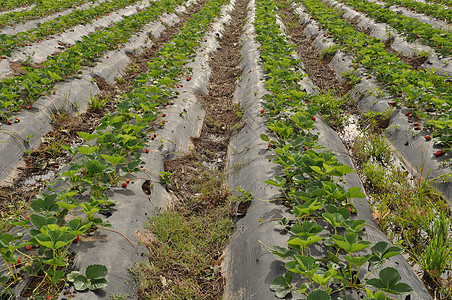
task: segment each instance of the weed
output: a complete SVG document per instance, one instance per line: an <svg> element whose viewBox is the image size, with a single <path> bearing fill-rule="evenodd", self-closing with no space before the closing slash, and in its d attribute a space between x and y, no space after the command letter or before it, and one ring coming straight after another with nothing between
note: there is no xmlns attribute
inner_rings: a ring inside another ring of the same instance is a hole
<svg viewBox="0 0 452 300"><path fill-rule="evenodd" d="M244 190L240 187L242 186L238 186L237 192L241 193L235 196L235 200L240 203L245 203L251 201L253 197L253 195L250 191Z"/></svg>
<svg viewBox="0 0 452 300"><path fill-rule="evenodd" d="M359 83L360 83L361 79L356 75L354 70L352 69L350 69L346 71L341 73L341 77L343 77L349 84L353 86Z"/></svg>
<svg viewBox="0 0 452 300"><path fill-rule="evenodd" d="M64 146L64 142L63 140L59 140L54 137L51 138L46 140L44 149L42 150L44 153L52 158L56 158L60 156L63 153L64 149L63 144Z"/></svg>
<svg viewBox="0 0 452 300"><path fill-rule="evenodd" d="M367 132L367 134L362 134L357 137L352 145L352 149L353 149L357 157L360 161L365 162L370 160L374 160L383 164L386 165L390 162L391 154L391 150L387 144L385 135L377 134L378 133Z"/></svg>
<svg viewBox="0 0 452 300"><path fill-rule="evenodd" d="M323 60L327 60L334 56L339 49L341 48L340 45L334 45L322 50L320 54L320 59Z"/></svg>
<svg viewBox="0 0 452 300"><path fill-rule="evenodd" d="M243 114L243 110L240 106L240 105L236 103L235 105L234 103L234 112L238 118L242 118Z"/></svg>
<svg viewBox="0 0 452 300"><path fill-rule="evenodd" d="M108 102L109 100L108 96L104 98L97 96L92 97L91 95L90 100L88 103L88 109L94 112L98 112L102 110Z"/></svg>
<svg viewBox="0 0 452 300"><path fill-rule="evenodd" d="M33 51L33 55L31 55L27 56L26 60L23 63L24 66L28 67L32 67L34 63L33 58L34 54L36 53L34 52Z"/></svg>
<svg viewBox="0 0 452 300"><path fill-rule="evenodd" d="M179 212L168 211L152 218L149 229L154 235L156 241L149 246L151 263L139 263L131 271L140 282L139 293L142 298L151 299L215 299L221 296L212 289L210 293L205 287L206 284L219 284L221 280L216 263L221 255L218 250L225 247L234 224L230 218L230 207L226 205L206 211L203 216L194 216L187 210L179 207Z"/></svg>
<svg viewBox="0 0 452 300"><path fill-rule="evenodd" d="M390 122L390 118L393 112L393 108L381 112L369 111L370 112L364 113L365 121L368 125L371 130L377 132L381 130L379 129L383 129L388 127Z"/></svg>
<svg viewBox="0 0 452 300"><path fill-rule="evenodd" d="M329 125L337 128L341 128L343 127L347 117L343 112L345 105L351 101L348 95L342 97L334 95L334 92L323 93L312 98L313 100L318 106L322 115L325 119Z"/></svg>

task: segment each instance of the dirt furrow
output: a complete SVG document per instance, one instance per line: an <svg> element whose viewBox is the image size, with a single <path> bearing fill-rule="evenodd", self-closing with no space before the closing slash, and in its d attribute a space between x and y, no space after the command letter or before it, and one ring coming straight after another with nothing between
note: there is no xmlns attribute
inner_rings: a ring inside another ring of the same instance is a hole
<svg viewBox="0 0 452 300"><path fill-rule="evenodd" d="M156 241L150 249L150 266L140 266L138 278L142 278L141 283L141 298L158 299L175 297L199 299L217 299L223 294L224 280L218 271L223 258L222 253L233 227L229 188L224 184L228 173L226 164L229 141L237 131L241 119L242 111L233 97L241 74L240 63L240 46L239 42L247 13L247 0L240 0L235 3L230 22L224 26L224 31L216 34L220 38L217 50L211 54L209 64L211 72L207 93L198 94L198 99L206 112L200 136L191 139L193 146L190 152L164 162L165 172L171 173L170 182L167 187L170 193L175 194L175 199L168 211L152 219L150 230ZM196 236L196 240L186 241L187 244L193 245L202 257L202 261L195 261L197 256L192 253L188 254L191 262L182 262L182 254L176 259L177 243L164 240L164 236L178 234L170 231L168 223L175 218L176 214L179 222L188 227L191 233ZM182 292L189 281L194 281L194 294L187 294ZM166 288L162 282L161 277L172 284ZM214 237L220 235L220 241ZM179 268L182 263L185 268Z"/></svg>

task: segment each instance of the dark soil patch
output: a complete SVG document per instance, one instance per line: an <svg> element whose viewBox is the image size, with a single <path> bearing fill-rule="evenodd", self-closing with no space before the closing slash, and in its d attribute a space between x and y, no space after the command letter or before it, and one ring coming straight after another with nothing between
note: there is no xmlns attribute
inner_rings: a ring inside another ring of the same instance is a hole
<svg viewBox="0 0 452 300"><path fill-rule="evenodd" d="M280 12L284 17L281 18L286 27L286 32L290 37L292 43L296 45L296 51L305 66L305 71L314 84L320 88L324 92L333 91L342 95L344 95L351 90L352 86L347 83L341 83L337 78L333 69L328 65L329 61L327 60L321 60L319 53L313 44L313 38L309 38L303 33L306 26L300 23L300 18L294 14L287 1L281 1L282 5Z"/></svg>
<svg viewBox="0 0 452 300"><path fill-rule="evenodd" d="M390 38L384 42L385 48L386 51L395 55L405 63L409 65L415 70L421 70L422 68L421 66L427 61L428 57L426 56L407 56L399 52L395 51L392 47L393 41L394 43L394 38Z"/></svg>

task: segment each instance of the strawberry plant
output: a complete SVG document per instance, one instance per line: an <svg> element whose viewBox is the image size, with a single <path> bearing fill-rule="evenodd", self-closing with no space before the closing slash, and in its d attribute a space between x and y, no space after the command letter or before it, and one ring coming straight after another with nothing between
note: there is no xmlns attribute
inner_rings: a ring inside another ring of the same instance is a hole
<svg viewBox="0 0 452 300"><path fill-rule="evenodd" d="M141 29L144 25L157 18L164 12L174 10L174 7L182 2L182 0L175 1L164 0L157 2L150 7L135 14L123 18L123 20L101 31L83 37L83 40L78 42L66 51L55 55L49 56L42 69L26 68L27 74L20 76L5 79L0 82L0 107L3 117L14 111L20 110L23 103L30 103L51 90L56 83L62 81L69 76L78 74L83 65L88 65L92 63L94 59L100 57L106 50L116 49L118 45L127 41L133 33Z"/></svg>
<svg viewBox="0 0 452 300"><path fill-rule="evenodd" d="M342 19L337 11L315 0L301 0L304 6L315 18L320 26L326 29L335 39L343 44L349 51L355 55L355 60L370 70L381 82L385 83L394 96L404 99L407 106L414 106L419 117L425 118L425 122L434 132L434 137L438 137L445 150L451 148L449 124L452 99L450 95L451 88L445 77L435 74L434 70L423 70L415 71L408 65L404 63L395 55L384 50L384 44L379 41L353 29L353 26Z"/></svg>
<svg viewBox="0 0 452 300"><path fill-rule="evenodd" d="M313 134L314 122L312 118L318 111L317 107L303 103L309 99L296 79L304 77L298 69L299 61L292 56L294 46L288 43L276 20L276 5L270 0L258 0L255 24L257 40L261 43L261 60L266 76L266 89L270 92L262 98L268 115L268 127L274 134L277 140L271 142L276 145L274 162L281 166L283 174L265 182L279 188L283 195L281 199L289 206L296 217L296 223L288 229L291 234L287 244L288 248L274 246L271 252L288 261L285 265L286 274L275 278L269 288L275 292L277 297L282 298L294 291L305 295L310 299L331 299L330 294L353 288L362 289L366 286L381 287L368 280L369 276L378 269L387 258L403 252L397 247L388 247L387 243L382 242L375 244L365 240L364 220L352 219L351 212L355 212L351 199L366 197L357 186L345 190L341 183L344 175L353 172L352 168L339 162L334 153L327 150L310 150L318 147L317 136ZM322 253L328 253L327 257L314 258L310 250L313 244L327 249ZM380 289L386 293L408 293L413 289L404 286L399 289ZM325 234L318 222L327 222L335 232ZM301 284L296 286L292 283L293 274L300 274L304 278ZM373 266L373 270L364 274L363 266L366 262ZM401 275L395 270L383 269L397 279ZM269 136L261 136L264 141L269 142ZM333 283L338 284L339 288L333 289ZM362 254L363 249L368 249L366 254Z"/></svg>
<svg viewBox="0 0 452 300"><path fill-rule="evenodd" d="M77 291L83 291L87 289L92 290L102 289L108 286L108 282L105 278L108 272L107 268L102 265L91 265L86 268L85 275L84 275L77 271L74 271L67 275L67 280L73 283L74 287Z"/></svg>
<svg viewBox="0 0 452 300"><path fill-rule="evenodd" d="M11 12L0 15L0 28L10 25L17 22L22 22L28 20L40 18L44 17L63 10L68 9L87 2L92 0L69 0L65 1L53 0L48 0L46 1L39 1L39 4L28 10L16 11ZM2 5L3 8L3 2Z"/></svg>
<svg viewBox="0 0 452 300"><path fill-rule="evenodd" d="M381 5L365 0L340 0L354 8L364 12L370 17L381 22L385 22L395 28L402 33L406 33L408 41L413 41L419 38L423 39L421 41L433 47L444 56L450 56L452 48L452 33L438 29L429 24L423 23L413 18L407 17L392 11ZM436 10L439 14L443 13L450 18L450 10L445 8L440 10ZM388 4L391 4L393 0L390 0ZM397 1L400 2L405 3L405 1Z"/></svg>
<svg viewBox="0 0 452 300"><path fill-rule="evenodd" d="M92 8L83 10L77 9L67 15L61 16L47 22L43 23L37 28L33 28L29 30L18 33L14 35L4 35L0 36L0 51L1 55L11 55L12 50L28 45L29 43L33 43L53 34L60 33L67 29L80 24L85 24L92 21L94 19L108 14L114 11L137 2L139 0L118 0L114 1L102 3Z"/></svg>

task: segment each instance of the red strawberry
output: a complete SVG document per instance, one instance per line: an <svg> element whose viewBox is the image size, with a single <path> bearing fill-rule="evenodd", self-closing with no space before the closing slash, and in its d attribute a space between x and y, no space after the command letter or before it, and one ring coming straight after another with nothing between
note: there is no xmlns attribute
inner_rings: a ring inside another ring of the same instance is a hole
<svg viewBox="0 0 452 300"><path fill-rule="evenodd" d="M316 120L315 116L313 116L312 119L314 122Z"/></svg>
<svg viewBox="0 0 452 300"><path fill-rule="evenodd" d="M260 112L262 114L265 112L264 109L261 109Z"/></svg>
<svg viewBox="0 0 452 300"><path fill-rule="evenodd" d="M421 127L417 126L413 129L416 130L420 130L420 128Z"/></svg>
<svg viewBox="0 0 452 300"><path fill-rule="evenodd" d="M51 300L55 298L51 295L47 295L46 300Z"/></svg>
<svg viewBox="0 0 452 300"><path fill-rule="evenodd" d="M21 262L21 260L19 259L17 259L17 264L20 264Z"/></svg>
<svg viewBox="0 0 452 300"><path fill-rule="evenodd" d="M439 151L435 152L434 156L435 154L435 157L438 157L444 155L444 151L442 150L437 150Z"/></svg>
<svg viewBox="0 0 452 300"><path fill-rule="evenodd" d="M150 151L147 147L145 151L147 152L145 153L149 153L149 151Z"/></svg>
<svg viewBox="0 0 452 300"><path fill-rule="evenodd" d="M125 181L122 185L123 188L127 188L127 184L128 185Z"/></svg>
<svg viewBox="0 0 452 300"><path fill-rule="evenodd" d="M419 126L419 123L415 122L417 123L412 124L415 126Z"/></svg>
<svg viewBox="0 0 452 300"><path fill-rule="evenodd" d="M32 246L30 245L26 245L25 248L27 250L31 250L32 248Z"/></svg>
<svg viewBox="0 0 452 300"><path fill-rule="evenodd" d="M169 104L174 105L174 101L170 101L172 102Z"/></svg>
<svg viewBox="0 0 452 300"><path fill-rule="evenodd" d="M126 179L126 183L130 183L130 180L128 179Z"/></svg>
<svg viewBox="0 0 452 300"><path fill-rule="evenodd" d="M14 123L10 120L8 120L7 123L8 125L12 125Z"/></svg>
<svg viewBox="0 0 452 300"><path fill-rule="evenodd" d="M396 102L389 102L388 104L392 106L396 106Z"/></svg>
<svg viewBox="0 0 452 300"><path fill-rule="evenodd" d="M16 123L19 123L20 121L19 117L18 119L17 117L15 120Z"/></svg>
<svg viewBox="0 0 452 300"><path fill-rule="evenodd" d="M426 134L425 138L427 141L431 140L431 136L427 135Z"/></svg>
<svg viewBox="0 0 452 300"><path fill-rule="evenodd" d="M31 109L31 105L29 105L28 104L27 109Z"/></svg>
<svg viewBox="0 0 452 300"><path fill-rule="evenodd" d="M191 76L189 76L185 79L188 81L192 80L191 79Z"/></svg>
<svg viewBox="0 0 452 300"><path fill-rule="evenodd" d="M150 138L153 140L156 138L154 136Z"/></svg>
<svg viewBox="0 0 452 300"><path fill-rule="evenodd" d="M163 112L162 117L166 117L166 114L164 113Z"/></svg>
<svg viewBox="0 0 452 300"><path fill-rule="evenodd" d="M164 107L168 106L167 105L167 103L164 103Z"/></svg>

